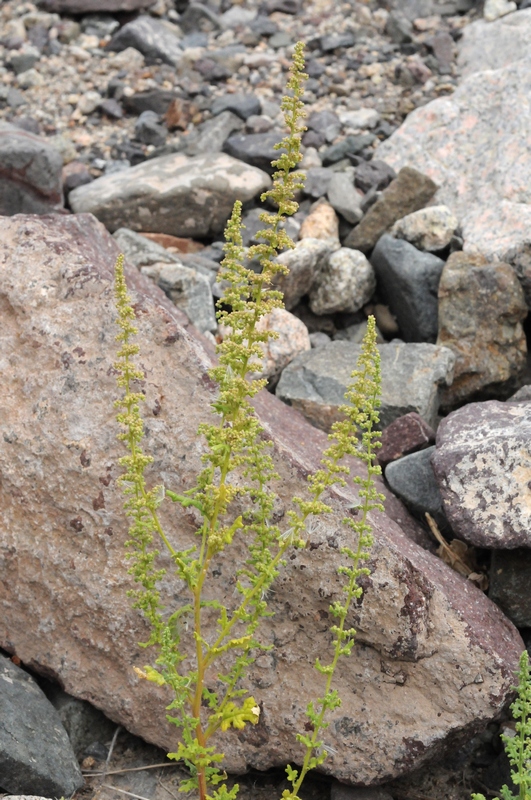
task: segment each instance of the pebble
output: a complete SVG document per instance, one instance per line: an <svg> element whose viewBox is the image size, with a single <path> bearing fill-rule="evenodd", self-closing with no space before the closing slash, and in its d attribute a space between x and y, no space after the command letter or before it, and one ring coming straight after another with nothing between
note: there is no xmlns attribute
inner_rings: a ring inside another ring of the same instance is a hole
<svg viewBox="0 0 531 800"><path fill-rule="evenodd" d="M331 247L336 248L340 247L339 238L339 222L336 214L332 206L325 202L319 202L302 223L299 236L302 239L308 238L324 240L330 243Z"/></svg>
<svg viewBox="0 0 531 800"><path fill-rule="evenodd" d="M363 212L361 208L362 195L357 190L354 185L354 168L347 168L344 172L332 172L327 191L328 200L335 211L351 224L356 224L363 218Z"/></svg>
<svg viewBox="0 0 531 800"><path fill-rule="evenodd" d="M408 241L417 248L424 251L434 252L441 251L449 245L458 227L458 220L448 207L442 206L431 206L408 215L396 222L390 231L391 236Z"/></svg>
<svg viewBox="0 0 531 800"><path fill-rule="evenodd" d="M373 268L362 252L343 247L337 250L330 255L326 264L319 273L310 294L310 307L313 313L320 315L341 312L355 312L362 308L371 298L376 287L376 280Z"/></svg>

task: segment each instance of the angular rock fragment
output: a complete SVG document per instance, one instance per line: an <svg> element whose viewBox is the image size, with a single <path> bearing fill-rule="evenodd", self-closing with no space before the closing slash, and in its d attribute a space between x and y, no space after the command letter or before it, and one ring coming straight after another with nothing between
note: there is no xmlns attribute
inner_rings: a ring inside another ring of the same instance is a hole
<svg viewBox="0 0 531 800"><path fill-rule="evenodd" d="M378 240L396 221L426 205L436 192L438 186L427 176L415 169L405 166L400 171L397 176L384 191L382 195L371 207L358 226L350 233L345 242L346 246L366 252L372 250Z"/></svg>
<svg viewBox="0 0 531 800"><path fill-rule="evenodd" d="M373 250L371 261L383 299L387 302L392 313L396 318L403 340L413 342L435 342L438 334L438 302L437 295L440 278L444 265L444 261L431 253L423 253L407 242L384 233Z"/></svg>
<svg viewBox="0 0 531 800"><path fill-rule="evenodd" d="M275 287L283 292L285 307L289 310L295 307L301 298L310 291L332 251L330 243L325 240L307 237L296 243L295 248L285 251L278 256L277 261L289 269L288 273L283 275L278 274L275 278Z"/></svg>
<svg viewBox="0 0 531 800"><path fill-rule="evenodd" d="M447 206L431 206L417 211L404 217L395 223L390 232L393 237L406 240L417 248L424 251L435 252L442 250L449 245L458 227L458 220Z"/></svg>
<svg viewBox="0 0 531 800"><path fill-rule="evenodd" d="M493 397L501 392L506 396L515 389L526 362L527 346L522 323L527 314L524 294L512 267L503 263L490 263L482 256L456 252L451 255L444 267L439 286L439 332L437 343L451 349L456 355L454 382L443 394L443 405L448 408L462 403L467 400Z"/></svg>
<svg viewBox="0 0 531 800"><path fill-rule="evenodd" d="M353 182L354 172L353 167L350 170L333 174L329 183L327 192L329 201L336 212L340 214L351 224L357 224L361 219L363 215L361 208L362 195L356 189Z"/></svg>
<svg viewBox="0 0 531 800"><path fill-rule="evenodd" d="M435 434L432 428L415 412L411 412L396 419L382 431L381 442L382 447L378 450L377 458L380 465L384 468L388 464L414 452L424 449L435 442Z"/></svg>
<svg viewBox="0 0 531 800"><path fill-rule="evenodd" d="M59 152L44 139L8 123L0 122L0 215L11 215L22 213L44 214L60 210L63 206L62 183L62 173L63 161Z"/></svg>
<svg viewBox="0 0 531 800"><path fill-rule="evenodd" d="M111 232L121 227L164 233L186 237L200 237L222 232L236 199L246 202L270 187L270 178L264 172L223 154L198 156L190 158L180 153L153 159L121 172L96 179L90 185L77 188L70 193L70 204L75 213L92 212Z"/></svg>
<svg viewBox="0 0 531 800"><path fill-rule="evenodd" d="M430 425L434 426L439 404L439 392L441 385L451 383L454 361L454 356L449 349L429 344L390 343L379 345L382 374L382 404L380 410L381 427L385 427L399 417L414 410ZM278 397L303 413L313 424L322 429L329 430L333 422L340 418L339 408L344 402L344 395L362 346L340 341L333 341L328 345L297 357L283 372L276 391Z"/></svg>
<svg viewBox="0 0 531 800"><path fill-rule="evenodd" d="M175 305L182 310L200 332L215 331L217 326L214 303L209 280L206 276L194 269L184 266L181 262L172 264L164 264L161 269L157 270L157 264L152 265L151 269L158 272L157 283Z"/></svg>
<svg viewBox="0 0 531 800"><path fill-rule="evenodd" d="M11 794L38 793L45 797L70 796L83 785L83 778L71 745L58 713L31 676L4 656L0 655L0 787Z"/></svg>
<svg viewBox="0 0 531 800"><path fill-rule="evenodd" d="M280 152L273 147L280 142L283 137L282 133L272 131L267 133L259 134L237 134L229 137L225 143L224 147L224 151L233 157L253 166L272 174L276 168L272 166L271 162L279 158Z"/></svg>
<svg viewBox="0 0 531 800"><path fill-rule="evenodd" d="M326 264L318 275L310 294L310 308L316 314L326 314L340 312L355 312L362 308L371 298L376 287L376 280L373 268L362 252L343 247L330 254Z"/></svg>
<svg viewBox="0 0 531 800"><path fill-rule="evenodd" d="M493 550L489 578L489 598L496 603L513 623L520 628L531 628L531 594L528 589L531 584L531 548L517 548L512 550Z"/></svg>
<svg viewBox="0 0 531 800"><path fill-rule="evenodd" d="M12 381L3 401L3 435L0 439L0 556L2 560L0 644L59 679L71 695L90 698L113 720L161 747L175 749L176 729L165 721L170 697L164 689L138 679L133 669L155 656L137 645L150 634L138 610L132 609L125 591L134 587L123 547L128 535L121 494L116 484L123 447L116 439L113 403L117 395L113 365L116 355L112 271L119 247L92 216L73 215L53 218L22 216L0 219L0 293L6 308L0 329L0 371ZM335 751L326 763L327 771L341 781L378 785L440 756L448 742L468 738L502 710L508 698L523 642L501 612L475 587L404 535L417 535L418 528L400 502L379 482L386 495L386 512L371 513L375 539L363 602L353 610L352 622L358 630L358 644L337 675L337 688L344 704L331 716L327 744ZM348 508L359 501L353 488L329 495L333 510L310 535L311 546L295 552L276 582L270 601L273 614L262 629L263 642L276 645L278 657L261 659L250 669L248 686L263 708L258 726L223 737L224 766L233 773L299 762L303 752L293 733L304 728L306 703L323 691L312 664L330 650L329 605L343 595L336 569L342 562L340 548L351 543L351 533L340 524ZM213 422L209 404L217 397L208 373L211 362L202 347L179 326L182 314L132 267L125 272L135 303L145 375L145 450L156 458L146 477L179 492L193 485L202 464L203 442L196 432L198 422ZM274 446L271 451L280 479L275 485L282 511L296 494L305 495L307 472L317 468L326 437L266 392L254 401ZM175 505L160 509L167 534L184 548L197 545L195 519ZM232 603L234 567L243 554L236 549L223 561L212 585L212 598ZM171 580L171 562L162 560L169 572L162 590L162 602L184 603L181 585Z"/></svg>
<svg viewBox="0 0 531 800"><path fill-rule="evenodd" d="M467 542L480 547L499 549L531 546L531 451L529 445L531 434L531 403L502 403L494 400L478 403L471 403L452 413L442 421L437 432L437 449L432 461L443 499L446 514L456 535Z"/></svg>
<svg viewBox="0 0 531 800"><path fill-rule="evenodd" d="M113 36L106 49L112 51L119 52L131 46L144 55L147 63L153 63L158 59L175 67L182 59L183 52L179 44L178 29L174 33L168 25L150 16L140 16L125 25Z"/></svg>
<svg viewBox="0 0 531 800"><path fill-rule="evenodd" d="M154 0L42 0L42 6L49 11L67 14L115 13L116 12L128 12L146 9L154 3Z"/></svg>
<svg viewBox="0 0 531 800"><path fill-rule="evenodd" d="M432 446L419 452L415 452L389 464L385 470L385 477L392 491L417 515L422 519L427 512L434 518L439 527L444 529L447 525L442 505L442 497L432 467L431 460L436 447Z"/></svg>

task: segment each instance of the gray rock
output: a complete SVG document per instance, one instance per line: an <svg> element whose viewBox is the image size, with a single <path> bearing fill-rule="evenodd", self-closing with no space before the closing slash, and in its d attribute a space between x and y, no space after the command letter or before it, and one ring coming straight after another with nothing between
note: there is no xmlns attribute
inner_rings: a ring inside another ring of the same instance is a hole
<svg viewBox="0 0 531 800"><path fill-rule="evenodd" d="M65 692L58 686L54 684L47 691L47 697L55 708L66 731L72 747L78 759L82 757L87 747L96 743L104 746L105 741L111 740L117 725L107 718L103 713L86 701L73 697Z"/></svg>
<svg viewBox="0 0 531 800"><path fill-rule="evenodd" d="M262 134L239 134L229 137L225 143L224 147L224 151L235 158L271 174L275 169L271 164L272 161L278 159L282 151L274 149L274 145L280 142L283 137L282 133L274 131Z"/></svg>
<svg viewBox="0 0 531 800"><path fill-rule="evenodd" d="M309 335L311 347L316 349L324 346L329 343L331 339L329 335L321 331L317 331Z"/></svg>
<svg viewBox="0 0 531 800"><path fill-rule="evenodd" d="M415 412L411 412L395 420L382 431L381 442L382 447L378 450L377 459L382 468L406 455L422 450L435 443L435 431Z"/></svg>
<svg viewBox="0 0 531 800"><path fill-rule="evenodd" d="M29 213L44 214L60 210L63 206L62 183L62 171L63 161L59 152L44 139L8 123L0 122L0 214L8 216L20 213Z"/></svg>
<svg viewBox="0 0 531 800"><path fill-rule="evenodd" d="M40 51L36 47L29 46L22 50L11 55L8 62L10 67L12 68L16 75L18 75L34 67L39 60L41 55Z"/></svg>
<svg viewBox="0 0 531 800"><path fill-rule="evenodd" d="M441 422L437 434L437 448L432 462L441 492L446 513L452 527L458 537L476 546L499 549L531 546L531 455L529 447L531 432L531 404L489 401L480 403L471 403L452 413Z"/></svg>
<svg viewBox="0 0 531 800"><path fill-rule="evenodd" d="M147 110L143 112L138 118L135 123L135 139L145 144L159 146L164 145L168 131L163 125L159 124L159 117L155 112Z"/></svg>
<svg viewBox="0 0 531 800"><path fill-rule="evenodd" d="M330 183L335 173L331 169L322 167L312 167L305 171L306 177L304 184L304 193L315 199L319 199L327 194Z"/></svg>
<svg viewBox="0 0 531 800"><path fill-rule="evenodd" d="M438 334L438 302L437 295L440 278L444 265L444 261L430 253L422 253L406 241L396 239L385 233L379 240L371 256L371 263L374 268L383 299L387 303L399 326L402 338L410 342L435 342Z"/></svg>
<svg viewBox="0 0 531 800"><path fill-rule="evenodd" d="M136 232L126 228L120 228L113 233L113 237L128 262L139 269L145 266L150 266L157 263L181 263L179 258L170 253L167 249Z"/></svg>
<svg viewBox="0 0 531 800"><path fill-rule="evenodd" d="M153 0L43 0L42 6L50 11L69 14L86 14L104 12L112 13L117 12L129 12L147 8L153 4Z"/></svg>
<svg viewBox="0 0 531 800"><path fill-rule="evenodd" d="M140 114L147 110L152 111L159 115L164 115L167 111L169 106L176 96L174 91L156 88L141 92L138 92L129 97L125 94L123 101L126 110L135 114Z"/></svg>
<svg viewBox="0 0 531 800"><path fill-rule="evenodd" d="M222 24L215 12L206 5L201 3L194 2L188 5L186 9L181 15L179 19L179 27L186 33L191 33L196 31L209 32L216 30L221 30Z"/></svg>
<svg viewBox="0 0 531 800"><path fill-rule="evenodd" d="M183 154L174 154L150 160L124 171L97 179L90 184L73 190L69 198L74 213L91 212L112 232L121 227L158 232L187 237L206 236L222 232L236 199L246 202L270 187L270 177L265 173L223 154L200 156L190 158Z"/></svg>
<svg viewBox="0 0 531 800"><path fill-rule="evenodd" d="M349 326L336 332L332 338L336 341L348 341L354 344L361 344L367 331L367 321L358 323ZM376 341L383 344L385 341L377 327L376 329Z"/></svg>
<svg viewBox="0 0 531 800"><path fill-rule="evenodd" d="M294 249L288 250L278 256L278 262L290 269L286 275L278 275L275 280L275 287L283 292L285 307L289 310L295 307L301 298L309 292L325 264L328 257L332 251L332 245L325 240L308 237L297 242Z"/></svg>
<svg viewBox="0 0 531 800"><path fill-rule="evenodd" d="M320 48L323 53L329 53L334 51L339 48L345 48L352 47L356 42L356 37L351 31L343 33L325 35L321 37L319 43Z"/></svg>
<svg viewBox="0 0 531 800"><path fill-rule="evenodd" d="M512 0L485 0L484 9L484 17L487 22L491 22L499 18L516 11L517 9L517 4Z"/></svg>
<svg viewBox="0 0 531 800"><path fill-rule="evenodd" d="M153 63L158 59L175 67L181 60L183 52L180 46L178 36L163 22L149 16L141 16L126 24L113 36L106 49L112 51L122 51L129 47L133 47L145 56L146 63Z"/></svg>
<svg viewBox="0 0 531 800"><path fill-rule="evenodd" d="M428 43L437 61L437 66L439 74L452 74L452 64L455 58L456 48L454 40L448 32L441 31L431 38Z"/></svg>
<svg viewBox="0 0 531 800"><path fill-rule="evenodd" d="M411 22L404 15L397 11L392 11L388 16L385 27L385 31L395 44L403 44L412 42L412 38L413 30Z"/></svg>
<svg viewBox="0 0 531 800"><path fill-rule="evenodd" d="M252 22L256 17L257 13L256 10L242 8L241 6L235 5L230 8L220 16L220 20L223 26L227 28L237 28L246 26Z"/></svg>
<svg viewBox="0 0 531 800"><path fill-rule="evenodd" d="M519 628L531 628L531 594L528 589L531 584L531 550L527 548L517 548L513 550L492 550L488 595L491 600L498 605L510 620Z"/></svg>
<svg viewBox="0 0 531 800"><path fill-rule="evenodd" d="M509 398L507 402L527 402L531 401L531 384L526 384L520 388L517 392Z"/></svg>
<svg viewBox="0 0 531 800"><path fill-rule="evenodd" d="M378 147L377 154L397 169L410 164L429 176L441 187L435 197L436 203L448 206L461 223L465 250L510 263L516 268L526 287L528 302L531 302L531 248L529 232L531 228L531 156L526 143L531 120L531 108L527 102L531 92L531 58L518 60L502 69L475 73L464 80L452 95L435 100L415 110L392 136Z"/></svg>
<svg viewBox="0 0 531 800"><path fill-rule="evenodd" d="M327 148L322 154L322 160L323 166L327 166L334 164L351 155L355 155L359 153L365 148L369 146L376 138L374 134L366 133L364 134L353 134L349 135L342 141Z"/></svg>
<svg viewBox="0 0 531 800"><path fill-rule="evenodd" d="M439 332L437 343L450 348L456 354L455 377L454 384L443 393L444 408L451 408L471 399L485 399L502 395L507 396L517 388L526 363L527 351L526 339L522 324L528 314L523 291L511 266L500 262L489 263L484 257L456 251L450 256L443 269L439 286Z"/></svg>
<svg viewBox="0 0 531 800"><path fill-rule="evenodd" d="M429 344L390 343L379 346L382 374L382 403L380 411L381 428L387 427L394 419L415 410L431 427L435 426L439 402L439 386L451 382L455 357L449 349ZM277 396L303 413L312 424L328 431L333 422L340 418L338 407L344 403L344 395L362 346L335 340L328 345L296 358L283 372L276 391Z"/></svg>
<svg viewBox="0 0 531 800"><path fill-rule="evenodd" d="M216 98L211 108L211 112L214 116L226 111L232 112L243 120L247 120L251 115L259 115L261 112L261 103L259 98L253 94L235 93L237 94L229 94Z"/></svg>
<svg viewBox="0 0 531 800"><path fill-rule="evenodd" d="M433 470L431 463L432 456L435 451L435 445L422 450L405 456L389 464L385 469L385 477L392 491L407 505L410 510L424 520L426 512L432 516L440 528L444 529L448 527L442 504L442 497Z"/></svg>
<svg viewBox="0 0 531 800"><path fill-rule="evenodd" d="M464 77L480 71L503 68L519 60L528 56L531 43L531 9L527 8L489 23L483 20L477 20L466 26L463 30L463 35L459 43L458 65Z"/></svg>
<svg viewBox="0 0 531 800"><path fill-rule="evenodd" d="M407 215L395 223L390 232L393 237L406 240L421 250L432 252L440 251L449 245L458 227L458 220L447 207L442 206L430 206Z"/></svg>
<svg viewBox="0 0 531 800"><path fill-rule="evenodd" d="M340 120L337 114L329 109L317 112L312 112L305 121L305 124L308 129L314 131L323 135L326 142L333 142L337 137L341 130L341 125Z"/></svg>
<svg viewBox="0 0 531 800"><path fill-rule="evenodd" d="M341 312L355 312L362 308L371 298L376 287L376 280L373 268L362 252L342 247L331 254L315 280L314 286L310 293L310 309L317 315Z"/></svg>
<svg viewBox="0 0 531 800"><path fill-rule="evenodd" d="M186 267L179 263L164 264L159 273L158 282L159 287L163 290L176 306L182 310L198 330L202 332L217 330L217 323L213 298L209 280L206 276L193 269Z"/></svg>
<svg viewBox="0 0 531 800"><path fill-rule="evenodd" d="M7 658L0 655L0 787L11 794L36 792L45 797L70 796L83 785L83 778L67 734L55 709L30 675L15 665Z"/></svg>
<svg viewBox="0 0 531 800"><path fill-rule="evenodd" d="M399 219L425 206L437 190L437 185L426 175L411 167L403 167L396 177L383 192L381 197L372 205L358 226L354 228L345 241L345 245L365 252L371 251L381 236Z"/></svg>
<svg viewBox="0 0 531 800"><path fill-rule="evenodd" d="M201 126L198 139L189 146L186 151L188 155L212 154L221 152L226 141L233 132L242 129L243 123L239 116L227 110L220 113L213 118L208 120Z"/></svg>
<svg viewBox="0 0 531 800"><path fill-rule="evenodd" d="M372 190L380 191L384 189L397 177L395 170L385 162L377 159L372 159L370 162L362 161L356 166L354 184L364 192L368 192Z"/></svg>
<svg viewBox="0 0 531 800"><path fill-rule="evenodd" d="M328 199L333 208L346 219L349 223L354 224L358 223L361 219L363 215L361 208L362 195L358 192L354 186L354 168L349 168L343 172L337 172L333 173L327 191Z"/></svg>

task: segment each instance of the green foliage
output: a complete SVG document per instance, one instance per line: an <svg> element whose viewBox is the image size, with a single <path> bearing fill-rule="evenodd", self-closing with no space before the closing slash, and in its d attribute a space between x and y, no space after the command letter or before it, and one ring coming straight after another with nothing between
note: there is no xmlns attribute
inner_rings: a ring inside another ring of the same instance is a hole
<svg viewBox="0 0 531 800"><path fill-rule="evenodd" d="M294 193L300 186L300 175L293 172L299 162L304 68L302 43L295 47L288 92L282 103L289 135L277 146L284 151L274 163L273 187L261 197L278 210L261 216L265 226L249 256L262 264L259 274L245 267L241 231L241 203L236 203L226 229L225 257L219 277L228 285L217 317L230 332L218 349L219 361L210 373L220 388L212 407L216 420L200 425L199 432L206 442L202 468L195 486L182 494L157 486L148 490L143 472L152 459L141 451L143 425L139 408L144 396L132 388L144 375L134 363L139 347L131 341L137 332L123 272L123 257L116 265L116 299L121 346L116 365L123 396L116 404L127 454L119 460L125 470L120 479L126 498L124 508L131 521L127 545L130 571L139 587L132 593L134 604L151 623L151 637L142 645L156 647L155 665L136 670L140 677L172 691L168 719L180 729L179 747L168 757L184 761L191 774L181 787L183 791L195 790L201 800L234 800L239 787L227 790L220 765L224 757L209 743L215 734L259 722L260 705L241 688L241 679L264 647L256 635L261 620L269 615L266 598L290 548L305 547L309 518L332 511L323 498L334 485L344 484L349 471L344 458L351 456L366 463L366 478L354 478L360 499L356 517L347 517L344 522L352 531L352 547L343 548L343 598L332 604L334 642L331 663L315 662L326 686L322 697L309 703L307 711L311 733L297 735L304 752L301 769L287 768L292 788L283 797L295 800L307 771L323 763L325 751L321 737L328 724L324 717L341 703L331 684L339 658L351 652L356 631L345 624L352 604L363 592L357 580L369 570L364 566L371 543L369 511L380 507L382 498L375 490L374 477L381 472L375 461L380 384L380 372L374 319L370 317L360 359L342 408L344 419L334 425L320 469L309 478L309 499L294 498L285 531L271 521L275 496L271 486L277 478L268 442L250 400L266 383L249 375L254 360L263 356L262 345L275 334L257 328L259 320L282 304L282 294L273 288L274 277L286 269L275 261L279 251L294 246L282 227L287 215L295 213ZM246 560L235 567L235 602L229 607L203 596L218 557L237 539L246 546ZM196 545L183 551L173 546L159 522L157 509L165 499L186 508L192 506L200 513ZM169 553L176 577L185 584L190 601L176 609L164 608L158 587L164 571L158 568L158 543ZM206 617L215 621L215 634L205 635ZM188 636L192 648L183 646L182 636ZM196 654L190 667L190 649Z"/></svg>
<svg viewBox="0 0 531 800"><path fill-rule="evenodd" d="M519 664L518 687L514 687L518 693L517 698L511 706L511 710L515 721L516 736L512 737L502 734L506 752L512 767L511 774L512 781L519 789L518 797L514 795L505 784L500 791L502 800L531 800L531 679L528 654L525 650L521 656ZM472 794L472 800L486 800L482 794Z"/></svg>

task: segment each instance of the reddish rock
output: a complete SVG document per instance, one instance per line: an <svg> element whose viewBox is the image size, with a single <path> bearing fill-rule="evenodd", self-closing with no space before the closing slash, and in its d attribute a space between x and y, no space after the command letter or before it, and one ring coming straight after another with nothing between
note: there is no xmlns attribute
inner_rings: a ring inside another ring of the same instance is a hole
<svg viewBox="0 0 531 800"><path fill-rule="evenodd" d="M398 418L383 430L381 440L382 446L378 453L378 461L383 468L389 463L409 454L426 448L435 442L435 434L432 428L415 412L411 412Z"/></svg>
<svg viewBox="0 0 531 800"><path fill-rule="evenodd" d="M205 246L201 243L191 239L173 236L169 234L157 233L149 233L141 231L141 235L153 241L171 251L179 252L185 254L197 253L204 249Z"/></svg>
<svg viewBox="0 0 531 800"><path fill-rule="evenodd" d="M116 438L115 334L112 269L119 248L103 227L87 214L65 217L17 216L0 219L0 367L5 383L0 444L0 646L48 676L58 679L68 693L91 701L116 722L160 746L175 749L178 734L164 719L170 696L162 689L137 678L132 666L142 667L153 655L137 645L148 636L148 628L125 594L133 585L124 551L127 528L116 480L123 448ZM523 644L516 630L477 588L411 541L403 531L414 526L404 507L387 492L387 512L371 514L375 537L365 595L348 620L359 631L352 657L340 665L336 685L344 704L332 714L325 741L333 751L322 768L344 782L377 785L440 755L447 745L480 729L505 706ZM311 665L330 652L329 603L340 598L342 584L336 573L342 546L352 543L351 532L340 524L348 506L357 501L354 489L330 494L333 512L309 534L311 546L293 553L270 594L274 617L265 621L262 640L276 646L252 667L246 684L262 705L260 725L242 732L228 731L223 740L226 766L232 773L300 762L302 754L294 733L304 729L307 700L322 695L323 682ZM161 478L175 491L190 486L201 466L202 440L196 435L197 422L211 420L209 404L215 397L207 353L179 324L183 316L135 268L126 269L127 278L134 293L145 377L146 450L156 458L146 477L150 485ZM304 494L307 473L316 468L326 437L268 394L256 398L258 412L272 441L281 516L294 494ZM183 547L196 546L195 519L177 506L160 508L169 537ZM234 603L234 565L243 557L238 544L220 561L208 597ZM161 559L170 572L161 591L163 602L183 603L182 586L171 579L171 562Z"/></svg>

